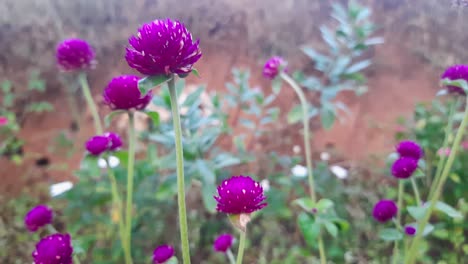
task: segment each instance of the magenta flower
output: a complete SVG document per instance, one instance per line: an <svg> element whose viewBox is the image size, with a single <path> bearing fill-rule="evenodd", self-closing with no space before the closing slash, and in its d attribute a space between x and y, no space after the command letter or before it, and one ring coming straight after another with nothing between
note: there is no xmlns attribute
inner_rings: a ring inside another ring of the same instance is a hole
<svg viewBox="0 0 468 264"><path fill-rule="evenodd" d="M248 176L234 176L224 181L217 187L218 197L214 197L217 202L217 210L229 214L248 214L261 209L268 205L264 202L266 198L264 195L263 189L260 184Z"/></svg>
<svg viewBox="0 0 468 264"><path fill-rule="evenodd" d="M37 205L37 206L31 209L26 215L24 219L25 226L26 226L29 231L34 232L38 230L40 228L48 224L52 224L53 215L53 211L48 207L44 205Z"/></svg>
<svg viewBox="0 0 468 264"><path fill-rule="evenodd" d="M193 43L192 35L180 21L164 20L155 20L140 27L136 35L129 38L129 45L126 49L126 53L125 57L129 66L135 69L145 75L168 75L173 73L184 76L188 74L192 71L193 64L199 60L202 55L199 45L199 40Z"/></svg>
<svg viewBox="0 0 468 264"><path fill-rule="evenodd" d="M454 65L449 67L448 67L441 77L442 79L446 79L447 78L451 80L455 80L462 79L468 82L468 65ZM447 86L447 89L449 93L459 94L462 95L466 95L465 91L461 88L456 86Z"/></svg>
<svg viewBox="0 0 468 264"><path fill-rule="evenodd" d="M265 64L263 69L263 73L264 77L265 77L272 80L272 79L276 78L279 73L284 70L287 64L287 63L283 58L276 56L270 58Z"/></svg>
<svg viewBox="0 0 468 264"><path fill-rule="evenodd" d="M442 156L448 157L450 155L451 151L450 147L445 147L447 148L441 148L437 151L437 155Z"/></svg>
<svg viewBox="0 0 468 264"><path fill-rule="evenodd" d="M382 223L386 222L390 220L397 215L398 210L397 206L395 202L391 200L381 200L374 206L373 213L373 217L378 221Z"/></svg>
<svg viewBox="0 0 468 264"><path fill-rule="evenodd" d="M80 39L67 39L58 45L56 51L56 59L58 64L61 69L65 71L69 71L85 69L91 67L94 61L95 54L93 50L89 44L85 41Z"/></svg>
<svg viewBox="0 0 468 264"><path fill-rule="evenodd" d="M397 151L400 155L400 157L406 157L413 158L417 160L419 160L423 155L423 151L421 147L415 142L408 140L404 141L402 141L397 145L396 149Z"/></svg>
<svg viewBox="0 0 468 264"><path fill-rule="evenodd" d="M105 136L93 136L87 141L85 145L88 152L94 156L98 156L108 150L111 143L109 138Z"/></svg>
<svg viewBox="0 0 468 264"><path fill-rule="evenodd" d="M114 151L118 149L123 145L122 140L118 134L111 132L109 132L104 135L105 136L109 139L110 143L109 150Z"/></svg>
<svg viewBox="0 0 468 264"><path fill-rule="evenodd" d="M409 236L414 236L416 233L416 228L414 226L408 225L404 227L405 233Z"/></svg>
<svg viewBox="0 0 468 264"><path fill-rule="evenodd" d="M400 179L406 179L410 177L416 170L418 166L418 162L416 159L407 157L401 157L394 162L391 169L392 173L393 176Z"/></svg>
<svg viewBox="0 0 468 264"><path fill-rule="evenodd" d="M42 238L36 245L36 250L31 254L34 260L34 264L73 264L72 258L73 250L71 243L71 238L69 234L63 234L58 233Z"/></svg>
<svg viewBox="0 0 468 264"><path fill-rule="evenodd" d="M0 127L7 125L9 121L7 117L3 116L0 116Z"/></svg>
<svg viewBox="0 0 468 264"><path fill-rule="evenodd" d="M113 110L129 110L133 108L140 110L144 109L148 105L152 98L152 92L150 91L144 96L142 96L138 88L138 82L139 78L137 76L129 75L123 75L114 78L111 80L105 89L103 94L104 100Z"/></svg>
<svg viewBox="0 0 468 264"><path fill-rule="evenodd" d="M168 245L161 245L156 248L153 253L153 263L156 264L160 264L164 263L174 256L174 249L172 246Z"/></svg>
<svg viewBox="0 0 468 264"><path fill-rule="evenodd" d="M220 252L226 253L227 250L232 246L234 239L234 238L232 235L228 234L222 234L218 236L214 242L214 243L213 247L215 251Z"/></svg>

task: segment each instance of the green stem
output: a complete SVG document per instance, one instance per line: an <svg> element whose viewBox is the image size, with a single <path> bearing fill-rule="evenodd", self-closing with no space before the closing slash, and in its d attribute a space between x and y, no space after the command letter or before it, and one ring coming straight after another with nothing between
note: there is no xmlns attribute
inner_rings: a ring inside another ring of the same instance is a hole
<svg viewBox="0 0 468 264"><path fill-rule="evenodd" d="M226 254L230 264L236 264L236 261L235 260L232 252L231 249L228 249L226 252Z"/></svg>
<svg viewBox="0 0 468 264"><path fill-rule="evenodd" d="M308 175L308 179L310 194L313 204L315 204L317 200L315 190L315 186L313 174L312 159L311 148L310 143L310 139L309 118L308 105L306 97L302 90L296 82L290 77L285 73L281 73L280 77L285 81L293 88L300 100L302 108L303 114L302 118L304 130L304 145L306 157L306 162ZM321 264L325 264L327 262L325 252L322 235L320 231L318 238L318 244L319 248L320 260Z"/></svg>
<svg viewBox="0 0 468 264"><path fill-rule="evenodd" d="M186 213L185 194L184 171L183 149L182 144L182 137L180 116L177 96L177 92L175 86L175 78L174 74L168 83L170 96L172 113L173 123L175 134L175 147L176 155L177 175L178 197L179 220L183 262L185 264L190 264L190 254L188 234L187 219Z"/></svg>
<svg viewBox="0 0 468 264"><path fill-rule="evenodd" d="M108 157L105 157L106 164L111 185L111 188L113 204L116 205L118 212L118 222L120 239L121 241L126 263L131 263L131 256L130 249L127 243L125 233L126 228L124 223L123 214L122 216L123 208L122 201L118 191L118 187L115 175L113 170L110 166L108 161Z"/></svg>
<svg viewBox="0 0 468 264"><path fill-rule="evenodd" d="M403 205L404 183L402 180L399 180L398 183L398 189L397 208L398 206L397 216L396 223L397 221L397 226L400 225L401 217L401 209ZM399 255L399 249L398 240L395 240L393 252L393 263L396 264L398 263Z"/></svg>
<svg viewBox="0 0 468 264"><path fill-rule="evenodd" d="M135 150L136 138L134 124L134 113L130 111L128 112L129 122L128 136L129 140L129 149L127 169L127 174L126 211L125 210L126 218L125 224L126 230L126 246L129 254L126 257L126 263L131 264L132 262L131 252L132 220L133 191L134 172Z"/></svg>
<svg viewBox="0 0 468 264"><path fill-rule="evenodd" d="M421 205L421 200L420 195L419 193L417 184L414 178L415 177L411 177L411 179L410 179L414 193L417 204L420 208Z"/></svg>
<svg viewBox="0 0 468 264"><path fill-rule="evenodd" d="M241 233L239 245L239 247L238 251L237 260L236 264L242 264L244 252L246 239L246 231L242 231L239 233Z"/></svg>
<svg viewBox="0 0 468 264"><path fill-rule="evenodd" d="M81 72L78 76L79 81L81 85L83 93L89 108L93 117L95 129L97 134L102 134L103 130L100 119L97 109L96 105L92 97L89 85L86 76L85 72Z"/></svg>
<svg viewBox="0 0 468 264"><path fill-rule="evenodd" d="M449 175L451 169L454 162L462 139L465 132L465 129L468 123L468 96L467 98L464 115L463 119L458 129L456 134L455 139L452 145L451 152L445 165L443 170L439 181L431 198L429 207L422 220L419 224L417 230L416 235L410 247L409 252L408 259L404 262L407 264L411 264L415 262L417 253L418 245L422 237L423 232L429 220L431 214L434 209L435 205L441 194L444 185Z"/></svg>

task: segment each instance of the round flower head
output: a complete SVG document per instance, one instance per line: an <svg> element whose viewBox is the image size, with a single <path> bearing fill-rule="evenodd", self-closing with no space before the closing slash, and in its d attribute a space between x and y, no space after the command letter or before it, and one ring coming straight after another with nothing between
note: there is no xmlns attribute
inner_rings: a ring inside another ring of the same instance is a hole
<svg viewBox="0 0 468 264"><path fill-rule="evenodd" d="M73 249L71 243L71 239L69 234L61 234L57 233L43 238L36 245L36 250L31 254L34 260L34 264L73 264L72 259Z"/></svg>
<svg viewBox="0 0 468 264"><path fill-rule="evenodd" d="M24 219L24 222L26 226L29 231L34 232L38 230L40 228L48 224L52 224L53 215L53 211L48 207L44 205L38 205L29 211L26 215Z"/></svg>
<svg viewBox="0 0 468 264"><path fill-rule="evenodd" d="M93 50L89 44L85 41L80 39L67 39L61 43L57 46L56 55L57 62L60 68L65 71L70 71L83 69L88 68L92 65L95 55Z"/></svg>
<svg viewBox="0 0 468 264"><path fill-rule="evenodd" d="M408 225L404 227L405 233L409 236L414 236L416 233L416 228L414 226Z"/></svg>
<svg viewBox="0 0 468 264"><path fill-rule="evenodd" d="M153 263L156 264L160 264L164 263L174 256L174 249L172 246L168 245L161 245L156 248L153 253Z"/></svg>
<svg viewBox="0 0 468 264"><path fill-rule="evenodd" d="M406 140L408 141L401 141L398 145L396 149L398 153L399 153L401 157L406 157L413 158L418 160L419 159L423 156L423 151L421 147L416 143L412 141Z"/></svg>
<svg viewBox="0 0 468 264"><path fill-rule="evenodd" d="M118 149L123 145L122 140L118 134L111 132L107 133L104 135L109 139L110 143L109 150L113 151Z"/></svg>
<svg viewBox="0 0 468 264"><path fill-rule="evenodd" d="M413 158L405 157L401 157L394 162L391 169L392 173L393 176L400 179L406 179L408 178L414 173L418 166L418 160L417 160Z"/></svg>
<svg viewBox="0 0 468 264"><path fill-rule="evenodd" d="M222 234L218 236L214 243L213 247L215 251L219 252L223 252L225 253L232 245L234 239L232 235L228 234Z"/></svg>
<svg viewBox="0 0 468 264"><path fill-rule="evenodd" d="M134 108L138 110L142 110L148 105L152 98L152 91L148 92L145 96L142 96L138 88L138 82L139 78L137 76L129 75L122 75L112 79L105 89L103 94L104 100L113 110L128 110Z"/></svg>
<svg viewBox="0 0 468 264"><path fill-rule="evenodd" d="M92 136L86 143L86 148L88 152L95 156L99 156L100 155L109 149L110 144L110 139L106 136Z"/></svg>
<svg viewBox="0 0 468 264"><path fill-rule="evenodd" d="M398 211L398 210L397 206L395 202L391 200L381 200L374 206L373 213L373 217L378 221L383 223L388 221L395 217Z"/></svg>
<svg viewBox="0 0 468 264"><path fill-rule="evenodd" d="M263 76L269 79L273 79L284 69L287 64L287 63L283 58L276 56L275 56L271 58L265 63L263 70Z"/></svg>
<svg viewBox="0 0 468 264"><path fill-rule="evenodd" d="M268 204L263 202L266 198L264 195L263 189L260 184L248 176L234 176L229 179L225 180L217 187L218 197L214 197L217 202L217 210L229 214L248 214L263 208Z"/></svg>
<svg viewBox="0 0 468 264"><path fill-rule="evenodd" d="M448 67L441 77L442 79L446 79L447 78L451 80L463 79L464 80L468 82L468 65L453 65L455 66ZM447 88L448 92L456 94L465 95L466 95L465 91L461 88L456 86L447 86Z"/></svg>
<svg viewBox="0 0 468 264"><path fill-rule="evenodd" d="M168 75L173 73L184 76L192 71L193 64L199 60L202 55L199 45L199 40L193 43L192 35L181 22L169 20L158 20L142 25L138 30L137 34L129 38L129 45L126 49L126 53L125 57L129 66L146 75Z"/></svg>

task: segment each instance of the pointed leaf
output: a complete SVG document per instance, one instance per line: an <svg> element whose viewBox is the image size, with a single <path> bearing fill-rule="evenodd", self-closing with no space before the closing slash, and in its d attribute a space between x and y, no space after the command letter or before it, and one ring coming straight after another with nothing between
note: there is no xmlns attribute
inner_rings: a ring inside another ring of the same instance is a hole
<svg viewBox="0 0 468 264"><path fill-rule="evenodd" d="M446 78L441 81L442 85L447 86L455 86L461 88L466 92L464 93L468 93L468 85L467 81L463 79L451 80L447 78Z"/></svg>
<svg viewBox="0 0 468 264"><path fill-rule="evenodd" d="M306 213L305 212L301 212L298 217L298 222L299 228L306 242L309 247L314 247L316 244L316 240L320 232L320 225L310 216Z"/></svg>
<svg viewBox="0 0 468 264"><path fill-rule="evenodd" d="M293 204L295 204L299 206L307 212L309 212L310 213L315 206L311 198L306 197L304 198L300 198L293 201Z"/></svg>
<svg viewBox="0 0 468 264"><path fill-rule="evenodd" d="M321 212L326 211L328 209L333 207L334 205L333 201L332 201L328 199L320 199L317 203L316 207L320 213Z"/></svg>
<svg viewBox="0 0 468 264"><path fill-rule="evenodd" d="M200 78L200 75L197 69L193 68L192 70L192 74L199 78Z"/></svg>
<svg viewBox="0 0 468 264"><path fill-rule="evenodd" d="M202 189L202 197L205 207L209 212L214 213L216 210L217 201L212 197L216 194L216 187L214 184L204 183L203 182Z"/></svg>
<svg viewBox="0 0 468 264"><path fill-rule="evenodd" d="M366 68L371 65L371 61L369 60L364 60L362 61L361 61L351 65L345 72L347 74L352 74L360 71Z"/></svg>
<svg viewBox="0 0 468 264"><path fill-rule="evenodd" d="M439 201L437 202L436 203L435 208L439 211L440 211L452 218L461 218L463 217L461 213L451 206L443 202Z"/></svg>
<svg viewBox="0 0 468 264"><path fill-rule="evenodd" d="M113 118L119 114L126 112L123 110L116 110L118 111L114 111L105 116L104 121L104 125L106 128L110 126L111 123Z"/></svg>
<svg viewBox="0 0 468 264"><path fill-rule="evenodd" d="M171 78L170 76L166 75L156 75L152 76L148 76L143 78L138 81L138 87L142 96L146 95L147 93L155 87L164 83L170 80Z"/></svg>
<svg viewBox="0 0 468 264"><path fill-rule="evenodd" d="M155 127L158 127L160 124L160 116L158 112L154 111L145 111L145 112L152 120Z"/></svg>
<svg viewBox="0 0 468 264"><path fill-rule="evenodd" d="M387 228L380 230L379 235L380 238L385 241L395 241L403 239L403 237L404 237L402 233L396 229L392 228Z"/></svg>
<svg viewBox="0 0 468 264"><path fill-rule="evenodd" d="M338 229L336 225L332 222L327 222L329 221L325 222L324 223L325 228L329 234L335 238L337 237L338 233Z"/></svg>

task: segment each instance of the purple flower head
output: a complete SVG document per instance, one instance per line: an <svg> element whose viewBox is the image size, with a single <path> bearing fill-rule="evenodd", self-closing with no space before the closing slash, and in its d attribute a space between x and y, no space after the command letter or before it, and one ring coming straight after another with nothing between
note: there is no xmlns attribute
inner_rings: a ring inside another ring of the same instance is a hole
<svg viewBox="0 0 468 264"><path fill-rule="evenodd" d="M381 200L374 206L373 213L373 217L378 221L382 223L386 222L390 220L394 217L395 217L398 211L398 210L397 206L395 202L391 200Z"/></svg>
<svg viewBox="0 0 468 264"><path fill-rule="evenodd" d="M104 135L109 139L110 143L109 150L113 151L118 149L123 145L122 140L118 134L111 132L109 132Z"/></svg>
<svg viewBox="0 0 468 264"><path fill-rule="evenodd" d="M421 147L415 142L408 140L404 141L402 141L397 145L396 149L397 151L400 155L400 157L406 157L413 158L417 160L419 160L423 155L423 151Z"/></svg>
<svg viewBox="0 0 468 264"><path fill-rule="evenodd" d="M40 228L48 224L52 224L53 215L53 211L48 207L44 205L37 205L37 206L31 209L26 215L24 219L24 222L26 226L29 231L34 232L38 230Z"/></svg>
<svg viewBox="0 0 468 264"><path fill-rule="evenodd" d="M168 245L161 245L156 248L153 253L153 263L156 264L160 264L164 263L174 256L174 249L172 246Z"/></svg>
<svg viewBox="0 0 468 264"><path fill-rule="evenodd" d="M263 70L263 76L269 79L273 79L276 78L279 73L284 70L287 64L287 63L283 58L276 56L275 56L271 58L265 63Z"/></svg>
<svg viewBox="0 0 468 264"><path fill-rule="evenodd" d="M249 214L263 208L268 204L263 202L266 198L264 195L263 189L260 184L248 176L234 176L224 181L217 187L218 197L214 197L217 202L217 210L229 214Z"/></svg>
<svg viewBox="0 0 468 264"><path fill-rule="evenodd" d="M87 141L85 145L88 152L95 156L98 156L108 150L111 143L109 138L106 136L93 136Z"/></svg>
<svg viewBox="0 0 468 264"><path fill-rule="evenodd" d="M213 247L215 251L219 252L223 252L225 253L232 245L234 238L232 235L228 234L222 234L218 236L214 243Z"/></svg>
<svg viewBox="0 0 468 264"><path fill-rule="evenodd" d="M95 56L94 52L92 48L86 41L79 39L67 39L58 45L56 51L56 59L59 66L62 70L66 71L70 71L83 69L88 68L92 65Z"/></svg>
<svg viewBox="0 0 468 264"><path fill-rule="evenodd" d="M416 170L418 166L418 160L417 160L413 158L406 157L402 157L398 159L393 163L391 170L393 176L400 179L406 179L410 177Z"/></svg>
<svg viewBox="0 0 468 264"><path fill-rule="evenodd" d="M129 75L123 75L114 78L111 80L105 89L103 94L104 100L113 110L128 110L134 108L138 110L142 110L148 105L152 98L152 91L148 92L145 96L142 96L138 88L138 82L139 78L137 76Z"/></svg>
<svg viewBox="0 0 468 264"><path fill-rule="evenodd" d="M414 236L416 233L416 228L414 226L408 225L404 227L405 233L409 236Z"/></svg>
<svg viewBox="0 0 468 264"><path fill-rule="evenodd" d="M126 53L125 57L129 66L135 69L145 75L168 75L172 73L184 76L188 74L192 71L193 64L199 60L202 55L199 45L199 40L193 43L192 35L182 23L176 20L165 19L167 20L155 20L140 27L136 35L129 38L129 45L126 49Z"/></svg>
<svg viewBox="0 0 468 264"><path fill-rule="evenodd" d="M445 79L447 78L451 80L455 80L462 79L468 82L468 65L454 65L452 66L447 68L446 70L441 77L441 79ZM447 89L449 93L459 94L462 95L466 95L465 91L461 88L456 86L447 86Z"/></svg>
<svg viewBox="0 0 468 264"><path fill-rule="evenodd" d="M73 249L71 243L71 238L69 234L63 234L57 233L43 238L36 245L36 250L31 254L34 260L34 264L73 264L72 259Z"/></svg>

